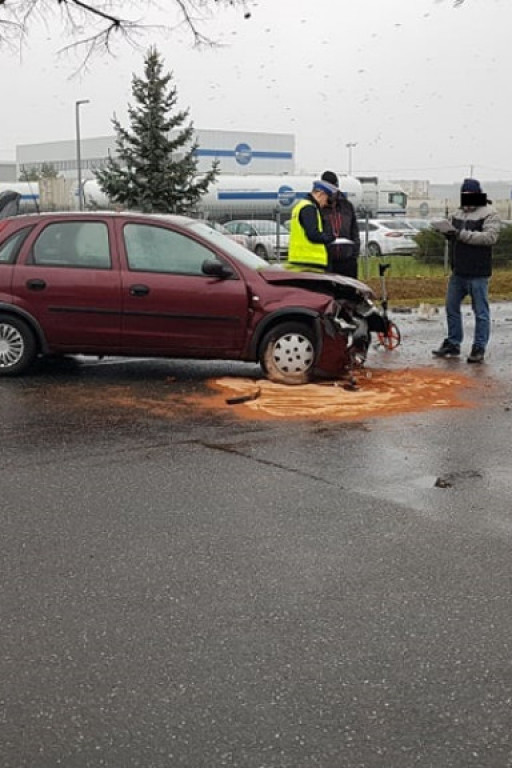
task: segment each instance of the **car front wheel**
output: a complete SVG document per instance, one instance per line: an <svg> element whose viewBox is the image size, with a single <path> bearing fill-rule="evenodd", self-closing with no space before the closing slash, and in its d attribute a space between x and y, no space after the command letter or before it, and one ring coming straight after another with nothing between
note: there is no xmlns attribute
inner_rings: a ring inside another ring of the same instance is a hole
<svg viewBox="0 0 512 768"><path fill-rule="evenodd" d="M0 316L0 376L14 376L25 372L33 362L37 353L36 341L33 333L25 322L18 318L6 316Z"/></svg>
<svg viewBox="0 0 512 768"><path fill-rule="evenodd" d="M255 254L261 258L267 260L268 260L268 254L266 249L263 245L259 244L258 244L255 249Z"/></svg>
<svg viewBox="0 0 512 768"><path fill-rule="evenodd" d="M370 242L368 245L368 253L370 257L377 257L377 258L381 256L381 250L379 245L375 242Z"/></svg>
<svg viewBox="0 0 512 768"><path fill-rule="evenodd" d="M317 349L314 331L304 323L296 322L291 322L278 325L266 334L262 342L260 352L260 362L264 371L270 380L279 383L290 385L298 385L307 383L312 379L314 365L317 355Z"/></svg>

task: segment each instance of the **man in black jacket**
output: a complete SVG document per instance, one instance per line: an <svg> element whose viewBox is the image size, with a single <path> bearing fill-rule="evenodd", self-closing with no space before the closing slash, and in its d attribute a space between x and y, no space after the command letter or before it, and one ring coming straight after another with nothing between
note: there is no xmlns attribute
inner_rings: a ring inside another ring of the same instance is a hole
<svg viewBox="0 0 512 768"><path fill-rule="evenodd" d="M459 210L451 217L450 226L441 228L442 222L434 225L449 239L451 246L451 261L452 273L449 280L445 303L448 333L440 347L432 351L433 355L439 358L451 358L459 356L464 334L461 307L462 302L466 296L470 297L475 322L472 349L467 359L467 363L482 363L490 335L491 326L488 296L488 285L492 270L492 247L497 242L500 231L500 219L491 206L477 179L468 178L464 180L461 189L461 202Z"/></svg>
<svg viewBox="0 0 512 768"><path fill-rule="evenodd" d="M321 179L335 186L338 190L337 194L332 198L332 202L322 210L322 215L333 235L337 238L345 238L352 241L352 244L342 245L331 245L327 246L329 261L329 271L341 275L357 279L358 275L358 258L360 250L360 237L355 210L352 204L347 198L344 193L339 190L339 182L338 177L333 171L326 171L322 174Z"/></svg>

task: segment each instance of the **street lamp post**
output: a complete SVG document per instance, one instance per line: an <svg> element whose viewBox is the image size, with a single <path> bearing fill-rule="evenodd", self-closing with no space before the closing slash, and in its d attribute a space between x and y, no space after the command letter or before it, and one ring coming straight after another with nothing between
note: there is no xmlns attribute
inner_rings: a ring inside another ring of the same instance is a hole
<svg viewBox="0 0 512 768"><path fill-rule="evenodd" d="M357 142L349 142L345 145L348 150L348 174L351 175L352 171L352 149L357 146Z"/></svg>
<svg viewBox="0 0 512 768"><path fill-rule="evenodd" d="M75 102L76 132L76 150L77 172L78 196L78 203L80 212L84 209L84 200L81 173L81 153L80 130L80 105L89 103L89 99L82 99Z"/></svg>

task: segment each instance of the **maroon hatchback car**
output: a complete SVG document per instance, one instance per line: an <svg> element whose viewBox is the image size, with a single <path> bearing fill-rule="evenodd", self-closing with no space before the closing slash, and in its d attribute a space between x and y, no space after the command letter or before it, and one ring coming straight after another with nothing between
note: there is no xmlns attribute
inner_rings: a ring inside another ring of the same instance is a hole
<svg viewBox="0 0 512 768"><path fill-rule="evenodd" d="M373 304L371 290L363 283L333 275L291 272L279 265L272 266L254 254L203 223L185 217L103 212L95 213L55 213L12 217L0 221L0 375L15 375L27 371L38 356L71 354L239 360L260 362L268 378L287 384L303 384L316 375L338 376L365 358L372 332L385 330L385 317Z"/></svg>

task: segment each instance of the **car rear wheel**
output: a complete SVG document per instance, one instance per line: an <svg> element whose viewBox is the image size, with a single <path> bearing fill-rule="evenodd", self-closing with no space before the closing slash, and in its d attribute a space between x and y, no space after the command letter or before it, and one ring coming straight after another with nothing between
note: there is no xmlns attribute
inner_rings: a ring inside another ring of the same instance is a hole
<svg viewBox="0 0 512 768"><path fill-rule="evenodd" d="M379 245L375 242L370 242L368 245L368 255L371 257L377 257L377 258L381 256L381 250Z"/></svg>
<svg viewBox="0 0 512 768"><path fill-rule="evenodd" d="M268 254L266 249L263 245L259 244L255 247L255 254L261 258L268 260Z"/></svg>
<svg viewBox="0 0 512 768"><path fill-rule="evenodd" d="M37 353L36 341L32 331L24 321L16 317L0 316L0 376L14 376L25 372L33 362Z"/></svg>
<svg viewBox="0 0 512 768"><path fill-rule="evenodd" d="M262 342L260 353L260 361L263 369L270 380L279 383L290 385L298 385L308 383L312 377L314 364L317 356L317 346L314 332L307 324L298 322L291 322L278 325L266 334Z"/></svg>

